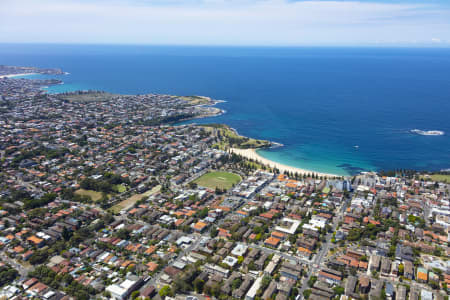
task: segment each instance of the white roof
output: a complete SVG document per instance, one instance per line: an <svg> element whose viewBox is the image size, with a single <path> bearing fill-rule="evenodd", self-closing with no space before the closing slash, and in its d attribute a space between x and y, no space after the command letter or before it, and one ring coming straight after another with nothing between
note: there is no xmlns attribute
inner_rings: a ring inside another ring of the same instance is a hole
<svg viewBox="0 0 450 300"><path fill-rule="evenodd" d="M136 282L129 279L127 279L121 283L120 286L123 288L128 290L129 289L133 286Z"/></svg>
<svg viewBox="0 0 450 300"><path fill-rule="evenodd" d="M232 251L231 253L236 256L243 256L247 250L248 248L249 247L243 244L239 243L238 243Z"/></svg>
<svg viewBox="0 0 450 300"><path fill-rule="evenodd" d="M246 299L254 299L261 285L262 279L262 277L258 277L247 293L246 295Z"/></svg>
<svg viewBox="0 0 450 300"><path fill-rule="evenodd" d="M238 260L234 257L230 256L225 257L222 261L224 263L232 267L236 264Z"/></svg>
<svg viewBox="0 0 450 300"><path fill-rule="evenodd" d="M288 228L281 226L277 226L276 225L275 230L278 231L289 234L294 234L301 223L299 220L295 220L290 218L286 218L286 217L282 219L282 222L290 223L290 227Z"/></svg>
<svg viewBox="0 0 450 300"><path fill-rule="evenodd" d="M50 291L46 293L43 295L44 298L47 299L55 295L56 293L54 291Z"/></svg>
<svg viewBox="0 0 450 300"><path fill-rule="evenodd" d="M185 243L188 244L192 242L193 240L193 239L187 236L183 236L179 238L176 242L177 246L178 245Z"/></svg>
<svg viewBox="0 0 450 300"><path fill-rule="evenodd" d="M119 286L119 285L114 284L109 286L106 289L107 292L108 290L111 294L116 295L121 297L126 294L127 290Z"/></svg>

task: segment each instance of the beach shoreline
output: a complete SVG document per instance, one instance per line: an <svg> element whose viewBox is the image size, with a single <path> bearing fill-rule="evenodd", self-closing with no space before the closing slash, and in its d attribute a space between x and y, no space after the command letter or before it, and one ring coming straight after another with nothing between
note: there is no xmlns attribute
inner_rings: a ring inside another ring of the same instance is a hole
<svg viewBox="0 0 450 300"><path fill-rule="evenodd" d="M272 168L277 168L281 173L288 172L293 173L297 173L301 175L306 174L316 174L316 175L330 178L339 177L343 176L329 173L318 172L290 166L279 163L265 158L257 153L256 149L246 149L230 148L231 152L242 156L248 159L252 159L253 160L261 163Z"/></svg>
<svg viewBox="0 0 450 300"><path fill-rule="evenodd" d="M18 74L14 74L0 75L0 79L3 78L10 78L22 76L35 75L37 75L37 73L22 73Z"/></svg>

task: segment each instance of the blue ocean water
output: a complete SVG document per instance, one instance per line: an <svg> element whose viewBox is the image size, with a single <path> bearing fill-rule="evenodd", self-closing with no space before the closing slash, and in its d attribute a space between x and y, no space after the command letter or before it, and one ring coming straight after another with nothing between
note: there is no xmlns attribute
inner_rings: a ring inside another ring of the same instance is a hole
<svg viewBox="0 0 450 300"><path fill-rule="evenodd" d="M94 89L126 94L157 93L184 95L203 95L227 101L218 105L227 111L225 115L194 121L198 123L226 123L245 135L282 143L284 147L258 151L264 157L286 164L317 171L346 175L363 170L400 169L438 170L450 167L450 49L408 48L263 48L205 47L62 45L0 45L0 64L61 68L71 74L60 77L66 84L48 88L50 92L84 89ZM442 136L423 136L411 134L410 129L442 130L447 133Z"/></svg>

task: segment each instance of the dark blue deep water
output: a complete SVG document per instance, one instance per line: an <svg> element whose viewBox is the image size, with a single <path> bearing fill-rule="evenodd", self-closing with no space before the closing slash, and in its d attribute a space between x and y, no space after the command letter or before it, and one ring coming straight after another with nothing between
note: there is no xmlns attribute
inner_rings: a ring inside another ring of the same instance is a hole
<svg viewBox="0 0 450 300"><path fill-rule="evenodd" d="M237 129L239 133L257 138L272 140L284 144L284 147L258 152L263 156L282 163L313 170L341 174L350 174L360 170L401 169L439 170L450 167L450 49L312 48L263 48L128 46L68 45L0 45L0 64L61 68L71 74L62 77L66 84L50 88L50 92L80 89L99 89L119 93L161 93L183 95L202 95L228 101L219 105L228 112L222 116L196 121L225 123ZM447 133L442 136L423 136L411 134L410 129L441 130Z"/></svg>

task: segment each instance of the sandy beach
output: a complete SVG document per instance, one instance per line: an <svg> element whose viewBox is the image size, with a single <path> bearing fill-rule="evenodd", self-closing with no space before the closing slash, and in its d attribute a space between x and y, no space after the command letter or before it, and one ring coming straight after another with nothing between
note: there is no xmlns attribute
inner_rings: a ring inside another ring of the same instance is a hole
<svg viewBox="0 0 450 300"><path fill-rule="evenodd" d="M341 177L341 176L333 174L317 172L315 171L309 170L293 167L275 162L265 158L258 154L255 149L243 149L231 148L230 151L236 154L240 155L249 159L252 159L270 167L279 169L281 173L284 173L285 171L302 174L309 174L314 173L320 176L329 177Z"/></svg>
<svg viewBox="0 0 450 300"><path fill-rule="evenodd" d="M12 74L4 75L0 75L0 78L8 78L21 76L30 75L36 75L36 73L23 73L19 74Z"/></svg>

